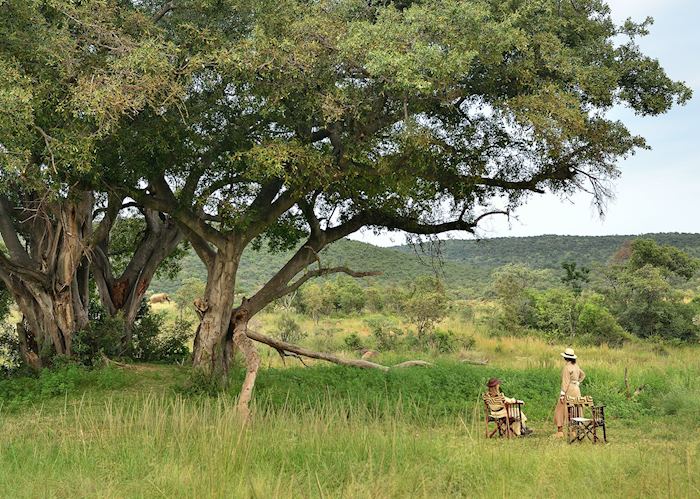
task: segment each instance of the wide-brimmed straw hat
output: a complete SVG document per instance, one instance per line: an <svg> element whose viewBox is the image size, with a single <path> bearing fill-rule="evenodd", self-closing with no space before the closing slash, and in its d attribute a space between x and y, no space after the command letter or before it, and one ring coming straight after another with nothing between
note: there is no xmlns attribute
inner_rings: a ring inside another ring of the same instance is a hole
<svg viewBox="0 0 700 499"><path fill-rule="evenodd" d="M565 351L560 355L566 359L577 359L577 357L575 354L574 350L571 348L566 348Z"/></svg>
<svg viewBox="0 0 700 499"><path fill-rule="evenodd" d="M501 380L497 378L491 378L487 383L487 387L491 388L501 384Z"/></svg>

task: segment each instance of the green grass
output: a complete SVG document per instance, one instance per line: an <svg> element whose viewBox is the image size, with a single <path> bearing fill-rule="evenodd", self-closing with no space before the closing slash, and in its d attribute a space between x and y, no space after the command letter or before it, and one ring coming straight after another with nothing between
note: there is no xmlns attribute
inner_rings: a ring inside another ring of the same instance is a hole
<svg viewBox="0 0 700 499"><path fill-rule="evenodd" d="M230 398L193 400L169 395L135 395L129 398L79 398L53 408L35 409L3 419L0 441L0 497L439 497L456 496L479 497L507 496L558 497L567 494L581 496L640 497L644 496L693 497L700 493L699 442L695 432L679 434L674 419L649 420L641 419L630 425L620 419L610 423L611 443L605 446L569 445L551 438L541 423L534 426L538 432L533 438L509 441L484 440L478 419L461 419L432 426L409 421L401 412L390 408L377 412L328 404L311 409L257 405L254 424L241 430Z"/></svg>
<svg viewBox="0 0 700 499"><path fill-rule="evenodd" d="M552 382L556 390L556 371L545 369L502 369L443 362L432 368L381 372L338 367L263 369L259 375L252 426L242 430L234 409L237 372L229 392L217 397L182 395L188 369L145 365L131 369L83 370L69 367L35 378L6 381L28 389L23 399L2 391L5 405L0 411L0 497L373 497L522 496L555 497L567 494L582 496L641 497L645 496L696 497L700 492L700 441L696 411L699 395L690 382L698 373L643 371L642 379L652 385L645 396L628 401L612 372L592 369L589 393L609 403L609 445L570 445L551 438ZM500 375L512 393L524 398L535 436L512 441L485 440L478 396L486 376ZM47 389L68 378L64 394Z"/></svg>
<svg viewBox="0 0 700 499"><path fill-rule="evenodd" d="M387 365L415 357L433 361L434 367L382 371L347 368L310 361L308 368L289 358L285 367L275 352L261 347L262 365L255 391L252 426L242 429L235 412L235 399L243 374L240 366L233 371L229 388L215 397L203 395L190 381L190 368L147 364L91 370L71 365L43 372L40 376L0 380L0 497L511 497L558 497L569 494L584 497L699 497L700 489L700 358L697 347L661 347L639 342L617 349L602 347L576 348L588 376L581 389L607 405L609 445L569 445L553 438L552 412L558 391L561 346L532 337L489 337L472 324L450 317L439 326L476 339L473 350L438 356L423 352L382 352L376 360ZM524 409L536 434L526 439L507 441L485 440L480 397L485 381L492 376L501 377L506 394L526 400ZM313 328L336 328L334 341L342 346L342 337L354 331L371 342L363 317L329 318L317 326L308 321L303 324L311 333L305 341L312 346L323 339ZM269 333L276 313L263 314L256 328ZM645 387L637 396L627 397L623 376L627 367L630 388ZM460 357L488 358L488 366L476 366L459 362Z"/></svg>

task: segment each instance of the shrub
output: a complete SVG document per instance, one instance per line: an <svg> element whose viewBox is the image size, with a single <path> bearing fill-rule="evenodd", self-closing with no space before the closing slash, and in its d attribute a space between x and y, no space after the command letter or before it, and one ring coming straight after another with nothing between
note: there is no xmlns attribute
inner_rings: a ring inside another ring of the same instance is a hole
<svg viewBox="0 0 700 499"><path fill-rule="evenodd" d="M124 322L121 316L111 316L103 312L93 318L83 330L79 331L73 336L72 351L76 360L86 366L92 366L102 362L101 358L103 354L109 357L121 357L126 353L122 340L124 333Z"/></svg>
<svg viewBox="0 0 700 499"><path fill-rule="evenodd" d="M133 327L132 332L132 340L129 349L129 356L135 360L148 361L160 360L159 357L160 344L159 336L164 324L164 317L159 314L152 314L149 306L144 313L138 318Z"/></svg>
<svg viewBox="0 0 700 499"><path fill-rule="evenodd" d="M23 361L20 350L19 340L15 329L8 324L4 324L0 323L0 373L5 376L9 376L17 372L23 366Z"/></svg>
<svg viewBox="0 0 700 499"><path fill-rule="evenodd" d="M582 340L597 345L605 343L611 346L621 346L625 340L632 338L619 324L614 317L607 309L600 305L589 301L584 304L580 313L578 324Z"/></svg>
<svg viewBox="0 0 700 499"><path fill-rule="evenodd" d="M364 348L361 338L356 333L352 333L343 339L345 345L348 349L353 351L360 350Z"/></svg>
<svg viewBox="0 0 700 499"><path fill-rule="evenodd" d="M444 331L437 329L426 335L425 342L428 348L438 353L451 353L457 350L458 344L455 334L450 331Z"/></svg>
<svg viewBox="0 0 700 499"><path fill-rule="evenodd" d="M185 319L181 319L176 321L171 327L167 328L159 338L154 360L170 363L181 363L189 357L190 353L188 346L189 341L192 337L193 323Z"/></svg>
<svg viewBox="0 0 700 499"><path fill-rule="evenodd" d="M402 344L402 332L393 327L390 321L380 318L372 318L365 321L369 328L376 342L376 349L379 351L391 351L399 349Z"/></svg>
<svg viewBox="0 0 700 499"><path fill-rule="evenodd" d="M301 327L290 314L284 314L277 319L276 324L276 331L275 336L284 342L293 343L297 343L304 339L307 335L307 334L301 330Z"/></svg>

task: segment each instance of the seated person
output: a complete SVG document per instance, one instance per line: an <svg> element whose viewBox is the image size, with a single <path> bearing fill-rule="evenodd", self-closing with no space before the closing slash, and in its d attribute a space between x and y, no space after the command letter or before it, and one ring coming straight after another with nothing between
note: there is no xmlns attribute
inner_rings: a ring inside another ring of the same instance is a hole
<svg viewBox="0 0 700 499"><path fill-rule="evenodd" d="M525 425L527 418L524 413L521 412L522 421L515 421L511 423L511 428L516 435L523 436L532 433L532 430L526 427ZM487 384L489 395L494 396L503 395L500 389L501 380L497 378L491 378ZM502 418L506 417L506 408L503 406L493 405L489 405L491 416L495 418ZM503 396L506 403L525 403L522 401Z"/></svg>

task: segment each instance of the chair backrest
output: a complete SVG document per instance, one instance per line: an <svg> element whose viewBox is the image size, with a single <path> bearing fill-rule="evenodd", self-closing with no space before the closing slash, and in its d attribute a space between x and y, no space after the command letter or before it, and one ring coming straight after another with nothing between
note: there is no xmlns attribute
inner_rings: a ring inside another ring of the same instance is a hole
<svg viewBox="0 0 700 499"><path fill-rule="evenodd" d="M489 411L493 412L497 412L505 407L505 397L503 394L493 395L487 392L483 394L483 399L486 407Z"/></svg>
<svg viewBox="0 0 700 499"><path fill-rule="evenodd" d="M592 397L590 396L573 397L567 396L566 400L567 410L569 418L578 417L583 417L586 408L593 408L594 405Z"/></svg>

